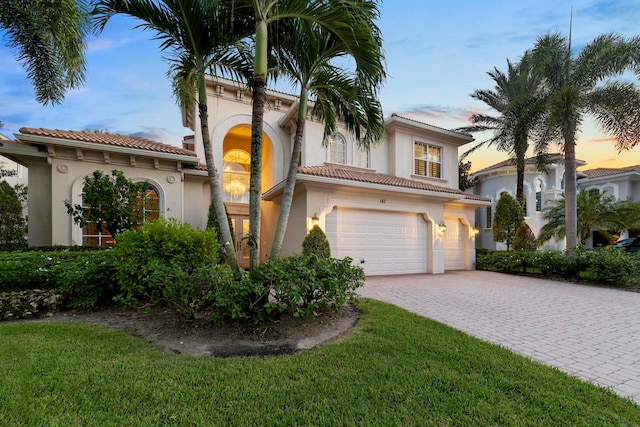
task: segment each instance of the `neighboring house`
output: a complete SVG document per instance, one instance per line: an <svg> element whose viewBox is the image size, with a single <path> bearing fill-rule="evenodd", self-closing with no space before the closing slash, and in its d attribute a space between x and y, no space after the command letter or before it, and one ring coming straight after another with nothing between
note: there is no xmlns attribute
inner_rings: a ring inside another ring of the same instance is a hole
<svg viewBox="0 0 640 427"><path fill-rule="evenodd" d="M640 165L619 168L600 168L580 171L577 182L579 189L587 191L597 191L604 194L612 196L617 200L640 200ZM640 230L626 230L619 238L635 237L640 235ZM607 244L608 242L598 234L594 234L592 245Z"/></svg>
<svg viewBox="0 0 640 427"><path fill-rule="evenodd" d="M0 169L15 172L12 176L3 177L2 179L8 182L13 187L18 184L27 186L28 176L28 171L26 167L10 159L0 155ZM10 141L10 139L0 133L0 143L7 141Z"/></svg>
<svg viewBox="0 0 640 427"><path fill-rule="evenodd" d="M443 129L393 114L386 122L386 134L382 141L369 151L360 150L352 136L341 130L323 144L323 124L311 117L307 120L297 184L282 255L300 252L302 242L312 223L317 221L326 233L334 256L365 260L364 269L368 275L422 273L441 273L447 270L473 269L475 261L475 233L473 227L476 208L487 206L487 198L461 192L458 188L458 147L473 140L469 135ZM183 114L184 125L195 131L195 137L186 137L181 148L121 135L23 128L16 136L18 142L1 142L0 153L29 166L30 210L39 214L29 217L29 244L33 245L94 243L100 239L74 225L63 204L65 198L80 204L83 179L94 170L122 169L126 176L137 181L150 181L158 201L158 215L179 219L200 228L205 227L210 199L199 120L193 115ZM248 255L243 237L248 231L248 205L251 117L251 97L244 87L223 79L211 80L208 107L213 155L221 178L226 204L236 232L237 258L245 266ZM264 261L271 247L294 137L297 97L269 90L268 109L264 114L263 188L261 253Z"/></svg>
<svg viewBox="0 0 640 427"><path fill-rule="evenodd" d="M549 157L550 162L546 173L537 171L534 158L526 158L524 185L525 204L523 208L525 220L536 236L544 225L543 212L550 201L556 200L564 193L564 160L562 155L554 154ZM473 173L473 177L478 179L476 185L470 190L474 194L483 196L491 200L491 205L477 211L476 223L480 231L476 240L478 247L490 249L505 249L506 245L493 241L492 227L493 215L497 201L502 193L507 192L515 197L516 179L516 169L512 160L506 160ZM617 169L597 169L578 171L577 190L608 192L620 201L629 198L640 201L640 165ZM542 249L557 249L562 250L566 247L564 240L559 241L551 240L542 245ZM577 160L578 167L586 166L585 162ZM592 241L586 246L591 247L595 243Z"/></svg>

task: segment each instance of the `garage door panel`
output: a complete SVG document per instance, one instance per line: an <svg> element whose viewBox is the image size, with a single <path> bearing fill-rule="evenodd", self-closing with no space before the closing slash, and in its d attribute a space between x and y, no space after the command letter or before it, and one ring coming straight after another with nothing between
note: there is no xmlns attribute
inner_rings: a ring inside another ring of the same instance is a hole
<svg viewBox="0 0 640 427"><path fill-rule="evenodd" d="M393 212L342 208L336 208L327 217L327 236L330 242L333 255L337 257L349 256L357 261L363 258L366 262L363 266L367 275L418 273L425 273L427 269L427 225L422 216L416 213Z"/></svg>
<svg viewBox="0 0 640 427"><path fill-rule="evenodd" d="M457 219L446 219L445 222L447 227L444 238L445 270L464 270L464 225Z"/></svg>

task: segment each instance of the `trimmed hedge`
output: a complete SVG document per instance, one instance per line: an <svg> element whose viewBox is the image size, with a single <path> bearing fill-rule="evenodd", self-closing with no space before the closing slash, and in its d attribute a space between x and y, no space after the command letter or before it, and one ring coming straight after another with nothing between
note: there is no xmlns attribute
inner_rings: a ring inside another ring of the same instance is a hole
<svg viewBox="0 0 640 427"><path fill-rule="evenodd" d="M632 287L640 284L640 254L628 253L620 249L599 249L577 249L565 255L561 252L552 250L531 252L519 251L495 251L483 249L476 249L476 269L516 274L538 274L544 277L561 277L569 279L582 279L611 286Z"/></svg>

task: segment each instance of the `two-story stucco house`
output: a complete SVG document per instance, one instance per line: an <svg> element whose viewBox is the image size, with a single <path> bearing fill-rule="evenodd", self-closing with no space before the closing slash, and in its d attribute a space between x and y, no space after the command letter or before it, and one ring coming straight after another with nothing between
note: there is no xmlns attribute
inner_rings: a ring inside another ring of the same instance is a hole
<svg viewBox="0 0 640 427"><path fill-rule="evenodd" d="M293 205L281 255L300 252L302 242L312 223L317 221L329 238L333 256L365 260L364 268L367 274L441 273L446 270L473 269L475 260L475 233L473 227L476 208L488 205L487 198L461 192L458 188L458 147L473 140L469 135L443 129L393 114L386 121L386 134L380 143L368 151L360 150L350 134L339 131L323 144L323 125L311 116L307 122ZM120 168L130 179L148 181L154 189L146 195L150 200L149 217L160 216L173 217L201 228L205 226L210 199L199 120L193 115L183 114L184 125L194 130L195 135L184 139L182 148L133 137L108 134L24 128L16 135L17 141L2 141L0 153L29 167L29 241L31 245L100 243L102 237L93 230L81 229L73 223L62 201L81 202L83 178L98 168L106 172ZM221 179L226 204L237 235L237 256L242 265L248 255L242 236L248 231L248 207L251 98L245 88L224 79L210 79L208 109L213 154ZM265 260L270 250L293 143L297 97L270 90L264 118L263 185L261 253Z"/></svg>
<svg viewBox="0 0 640 427"><path fill-rule="evenodd" d="M536 236L545 224L543 212L550 202L558 199L564 193L564 160L562 155L554 154L549 157L550 162L546 172L541 172L536 169L534 157L525 160L524 192L525 202L523 209L526 222ZM504 244L492 241L492 222L495 205L501 194L505 192L515 196L516 178L516 169L512 160L506 160L473 173L478 180L471 190L474 194L483 196L491 200L491 205L478 210L476 220L480 231L477 240L478 247L490 249L505 249ZM616 169L603 168L578 171L577 190L596 191L614 196L618 200L640 200L640 165ZM551 240L542 245L542 249L557 249L562 250L566 247L564 240L559 241ZM593 237L588 243L588 247L607 242L597 240L599 235L595 234L595 242ZM586 162L577 160L578 167L586 167ZM628 229L623 237L627 237L629 233ZM635 231L631 231L631 236L636 235Z"/></svg>

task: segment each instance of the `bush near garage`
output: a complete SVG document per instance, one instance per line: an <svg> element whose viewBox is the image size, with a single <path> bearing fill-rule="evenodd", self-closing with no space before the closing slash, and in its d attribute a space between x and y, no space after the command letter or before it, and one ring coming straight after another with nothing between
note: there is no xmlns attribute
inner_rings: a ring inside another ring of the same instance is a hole
<svg viewBox="0 0 640 427"><path fill-rule="evenodd" d="M498 251L482 249L476 249L476 269L485 270L514 274L532 274L550 278L559 277L570 279L582 279L601 284L628 288L640 286L640 256L617 249L608 250L603 248L596 249L577 249L566 255L559 251Z"/></svg>

